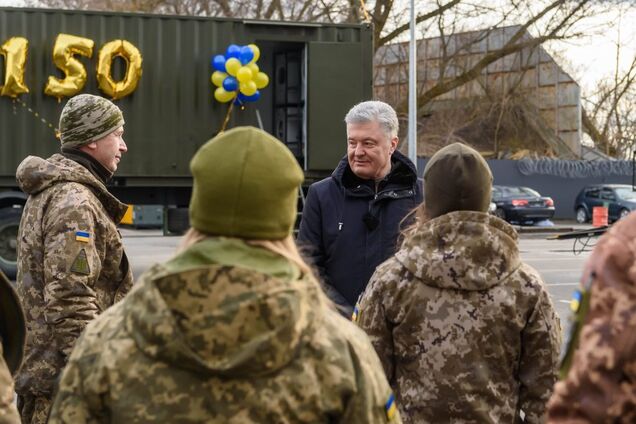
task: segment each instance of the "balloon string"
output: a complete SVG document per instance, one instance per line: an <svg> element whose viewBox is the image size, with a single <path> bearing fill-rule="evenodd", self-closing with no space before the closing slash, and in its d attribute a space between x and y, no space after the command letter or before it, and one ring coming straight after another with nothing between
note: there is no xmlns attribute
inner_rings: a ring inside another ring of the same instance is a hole
<svg viewBox="0 0 636 424"><path fill-rule="evenodd" d="M231 113L234 105L234 100L233 98L231 102L230 100L230 104L225 117L224 121L220 130L219 134L222 134L225 130L230 118Z"/></svg>
<svg viewBox="0 0 636 424"><path fill-rule="evenodd" d="M362 12L363 12L365 19L365 20L367 23L371 23L371 20L369 15L366 9L366 5L364 0L360 0Z"/></svg>
<svg viewBox="0 0 636 424"><path fill-rule="evenodd" d="M36 118L40 120L43 124L50 128L55 133L55 137L59 139L60 135L59 129L54 126L53 124L48 121L41 115L30 107L22 100L16 97L12 99L14 106L14 115L15 113L15 104L17 103L19 104ZM58 97L58 103L60 100Z"/></svg>

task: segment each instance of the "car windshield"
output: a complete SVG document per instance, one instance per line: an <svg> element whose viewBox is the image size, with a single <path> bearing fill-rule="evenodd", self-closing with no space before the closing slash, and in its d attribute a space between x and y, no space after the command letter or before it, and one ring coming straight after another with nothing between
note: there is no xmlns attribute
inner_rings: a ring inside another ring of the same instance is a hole
<svg viewBox="0 0 636 424"><path fill-rule="evenodd" d="M633 187L626 187L622 188L616 188L615 191L617 195L620 199L632 201L636 201L636 192L631 188Z"/></svg>
<svg viewBox="0 0 636 424"><path fill-rule="evenodd" d="M531 196L540 197L539 193L529 188L525 187L497 187L500 194L504 196Z"/></svg>

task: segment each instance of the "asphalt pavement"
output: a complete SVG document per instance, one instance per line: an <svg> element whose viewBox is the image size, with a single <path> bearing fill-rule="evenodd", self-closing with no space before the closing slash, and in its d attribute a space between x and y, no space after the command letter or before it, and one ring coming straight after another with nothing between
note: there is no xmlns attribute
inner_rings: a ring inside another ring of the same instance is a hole
<svg viewBox="0 0 636 424"><path fill-rule="evenodd" d="M539 271L546 283L551 297L558 312L564 323L568 315L570 299L579 282L585 261L589 255L592 247L598 238L585 239L547 240L548 237L572 231L590 229L591 225L581 225L571 221L557 221L553 227L516 227L520 237L520 253L523 260ZM155 263L167 261L174 253L181 238L176 236L164 236L160 230L138 230L123 228L121 230L126 250L136 278Z"/></svg>

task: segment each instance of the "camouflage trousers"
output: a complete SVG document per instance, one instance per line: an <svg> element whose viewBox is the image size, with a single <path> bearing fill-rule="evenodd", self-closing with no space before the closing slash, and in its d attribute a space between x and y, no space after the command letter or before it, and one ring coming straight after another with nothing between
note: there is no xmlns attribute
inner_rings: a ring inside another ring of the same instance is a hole
<svg viewBox="0 0 636 424"><path fill-rule="evenodd" d="M18 395L17 405L21 418L23 424L46 424L52 404L52 399L47 397L30 395Z"/></svg>

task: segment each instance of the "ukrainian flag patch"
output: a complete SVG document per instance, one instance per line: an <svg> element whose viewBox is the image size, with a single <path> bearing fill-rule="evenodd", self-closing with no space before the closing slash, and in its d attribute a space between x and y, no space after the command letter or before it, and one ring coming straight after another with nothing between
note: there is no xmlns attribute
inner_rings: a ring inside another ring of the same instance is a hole
<svg viewBox="0 0 636 424"><path fill-rule="evenodd" d="M580 290L578 290L574 292L572 300L570 302L570 307L571 311L575 313L579 310L582 300L582 294Z"/></svg>
<svg viewBox="0 0 636 424"><path fill-rule="evenodd" d="M90 233L86 232L78 231L75 234L75 240L81 242L88 243L90 239Z"/></svg>
<svg viewBox="0 0 636 424"><path fill-rule="evenodd" d="M352 322L357 322L360 313L359 304L356 303L356 304L353 311L352 316L351 318Z"/></svg>
<svg viewBox="0 0 636 424"><path fill-rule="evenodd" d="M386 414L388 420L392 420L395 417L397 409L395 401L395 398L393 393L391 393L388 399L385 404L385 408Z"/></svg>

